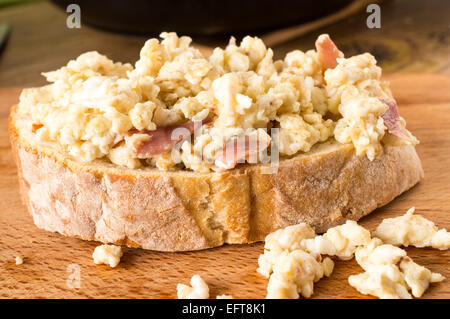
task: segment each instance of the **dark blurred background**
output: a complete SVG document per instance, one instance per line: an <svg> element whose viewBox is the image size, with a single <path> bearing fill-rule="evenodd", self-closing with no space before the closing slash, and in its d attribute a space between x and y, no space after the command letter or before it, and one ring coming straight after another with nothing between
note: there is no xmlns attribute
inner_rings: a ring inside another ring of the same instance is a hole
<svg viewBox="0 0 450 319"><path fill-rule="evenodd" d="M21 87L41 85L45 83L40 73L58 68L85 51L96 50L117 61L134 63L145 40L150 37L157 37L161 30L172 31L191 36L202 51L207 53L211 47L224 46L232 34L238 39L247 34L260 36L273 47L276 58L281 58L288 52L295 49L307 50L313 47L315 38L322 33L329 33L347 56L368 51L374 54L386 72L433 72L450 73L450 0L394 0L376 1L381 7L381 28L369 29L366 24L367 17L371 14L366 12L367 3L348 0L319 1L315 0L238 0L221 1L217 0L167 1L140 0L128 1L120 0L74 1L0 0L0 87L11 86ZM81 10L81 28L67 28L66 21L68 14L65 9L69 3L79 3Z"/></svg>

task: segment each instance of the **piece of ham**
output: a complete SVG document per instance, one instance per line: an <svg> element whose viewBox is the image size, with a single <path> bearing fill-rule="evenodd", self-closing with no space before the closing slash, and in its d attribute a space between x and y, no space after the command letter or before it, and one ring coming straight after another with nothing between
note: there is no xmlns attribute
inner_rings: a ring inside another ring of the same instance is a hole
<svg viewBox="0 0 450 319"><path fill-rule="evenodd" d="M403 128L401 123L397 104L395 100L391 99L379 98L379 100L388 106L387 110L382 116L384 123L388 130L388 132L395 136L400 138L404 137Z"/></svg>
<svg viewBox="0 0 450 319"><path fill-rule="evenodd" d="M166 153L172 149L176 144L189 136L203 124L207 123L211 119L207 118L201 122L200 121L196 122L190 121L180 125L173 125L165 127L159 127L155 130L151 131L146 130L144 131L134 131L129 133L125 138L126 145L137 158L147 158ZM140 143L131 143L128 137L136 133L141 134L148 134L149 139Z"/></svg>
<svg viewBox="0 0 450 319"><path fill-rule="evenodd" d="M35 133L36 133L36 131L44 126L43 124L32 124L32 132Z"/></svg>
<svg viewBox="0 0 450 319"><path fill-rule="evenodd" d="M245 162L245 160L256 160L258 155L270 145L271 140L269 135L264 132L257 131L250 134L234 138L226 143L224 147L216 153L214 165L214 169L218 171L226 169L232 169L240 162Z"/></svg>
<svg viewBox="0 0 450 319"><path fill-rule="evenodd" d="M344 54L339 50L335 44L331 39L328 34L323 34L318 37L315 43L317 53L319 61L322 65L324 71L328 69L333 69L338 65L337 58L343 58Z"/></svg>

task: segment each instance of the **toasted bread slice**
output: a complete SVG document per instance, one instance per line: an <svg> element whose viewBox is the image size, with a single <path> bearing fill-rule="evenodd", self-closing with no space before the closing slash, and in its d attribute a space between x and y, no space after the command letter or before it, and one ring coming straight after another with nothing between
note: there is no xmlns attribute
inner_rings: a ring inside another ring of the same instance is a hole
<svg viewBox="0 0 450 319"><path fill-rule="evenodd" d="M322 232L348 219L357 220L390 201L416 184L424 176L420 160L413 146L384 146L384 153L371 162L364 156L357 156L351 144L341 144L333 140L315 146L310 152L280 161L278 171L273 174L263 174L264 165L241 165L237 168L223 172L203 173L181 170L164 172L153 168L129 169L100 160L89 163L82 163L61 151L56 144L36 144L30 131L31 122L17 113L13 106L9 120L9 125L12 147L17 164L22 198L38 227L70 236L161 251L181 251L205 249L226 244L249 243L263 240L266 235L276 229L304 221L314 227L317 232Z"/></svg>

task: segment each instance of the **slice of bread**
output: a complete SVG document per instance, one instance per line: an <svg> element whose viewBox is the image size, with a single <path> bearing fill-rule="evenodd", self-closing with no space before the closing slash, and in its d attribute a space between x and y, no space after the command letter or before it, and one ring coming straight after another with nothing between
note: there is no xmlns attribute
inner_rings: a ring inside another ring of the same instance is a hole
<svg viewBox="0 0 450 319"><path fill-rule="evenodd" d="M152 168L130 169L114 165L106 161L98 160L91 163L81 163L63 152L54 144L36 144L30 131L31 122L16 112L13 106L9 120L9 125L12 147L17 164L22 198L38 227L70 236L161 251L181 251L205 249L225 244L248 243L263 240L266 235L276 229L301 222L307 222L319 233L348 219L357 220L390 201L416 184L424 176L420 160L413 146L385 146L383 154L370 162L366 156L357 156L352 145L345 145L332 141L315 146L310 152L280 161L277 174L262 174L263 165L241 165L235 169L219 173L200 173L182 170L165 172Z"/></svg>

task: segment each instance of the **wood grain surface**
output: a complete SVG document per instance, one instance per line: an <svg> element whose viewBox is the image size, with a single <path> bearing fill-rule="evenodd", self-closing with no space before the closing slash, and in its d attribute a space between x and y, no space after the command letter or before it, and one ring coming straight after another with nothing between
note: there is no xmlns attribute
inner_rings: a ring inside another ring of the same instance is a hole
<svg viewBox="0 0 450 319"><path fill-rule="evenodd" d="M256 272L258 255L263 251L263 244L228 246L203 251L184 253L162 253L126 248L121 262L117 268L94 264L91 255L97 243L70 238L37 229L19 199L16 171L11 154L7 129L9 106L16 102L19 93L19 89L0 89L0 294L0 298L176 298L176 283L188 283L193 274L200 274L210 286L211 297L221 294L230 294L237 298L265 298L267 280ZM389 75L394 93L399 103L401 115L407 119L408 127L422 142L416 147L422 160L425 172L425 179L411 190L361 220L361 224L373 230L383 218L397 216L403 213L412 206L416 207L417 212L436 222L439 227L450 228L450 77L446 75L426 74ZM360 294L347 283L348 275L363 272L355 261L337 261L332 277L320 280L314 287L314 298L371 298ZM448 278L444 282L432 285L422 298L450 298L450 252L431 249L407 248L408 253L415 261ZM67 268L74 264L79 266L81 279L80 288L69 288L66 281L72 273ZM15 265L15 256L25 257L23 265Z"/></svg>

